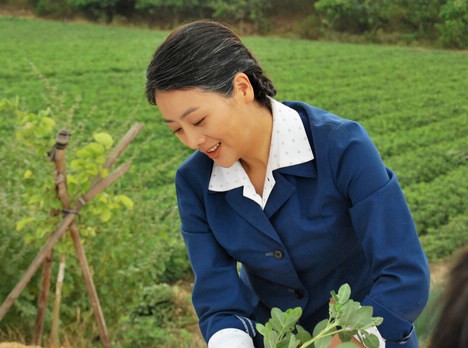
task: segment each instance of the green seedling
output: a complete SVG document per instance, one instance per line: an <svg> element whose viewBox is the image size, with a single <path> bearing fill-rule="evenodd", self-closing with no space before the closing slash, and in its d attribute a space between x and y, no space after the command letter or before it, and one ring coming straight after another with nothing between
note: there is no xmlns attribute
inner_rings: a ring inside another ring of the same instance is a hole
<svg viewBox="0 0 468 348"><path fill-rule="evenodd" d="M367 331L369 329L382 323L383 318L379 317L373 317L373 308L370 306L361 306L359 302L350 299L351 289L348 284L343 284L337 292L331 291L331 297L329 305L329 318L321 321L317 324L311 334L299 325L297 323L303 313L300 307L289 309L284 312L277 308L273 308L271 312L271 317L268 322L263 325L258 323L256 327L258 331L264 338L264 342L265 348L304 348L308 347L321 348L325 348L329 346L332 340L333 336L338 335L341 341L337 348L347 348L358 347L358 345L350 340L354 337L367 348L379 348L379 340L377 336Z"/></svg>

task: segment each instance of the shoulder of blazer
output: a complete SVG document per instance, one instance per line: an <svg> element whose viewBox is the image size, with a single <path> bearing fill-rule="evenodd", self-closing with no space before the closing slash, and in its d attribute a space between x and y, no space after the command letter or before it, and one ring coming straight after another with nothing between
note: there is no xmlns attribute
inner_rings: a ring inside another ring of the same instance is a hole
<svg viewBox="0 0 468 348"><path fill-rule="evenodd" d="M186 180L190 180L191 182L196 181L203 186L208 187L208 183L210 179L213 165L213 161L205 155L199 151L196 151L189 156L189 157L185 159L179 167L176 174L176 182L178 177L178 176L182 175Z"/></svg>
<svg viewBox="0 0 468 348"><path fill-rule="evenodd" d="M303 120L304 124L309 126L313 128L332 127L336 127L345 122L350 121L343 118L332 113L314 106L307 104L303 102L293 101L286 101L282 103L297 111Z"/></svg>
<svg viewBox="0 0 468 348"><path fill-rule="evenodd" d="M340 117L327 111L314 106L312 106L303 102L291 101L284 102L284 104L298 112L304 125L310 143L314 154L316 156L318 152L327 151L329 143L329 137L337 128L345 123L354 122Z"/></svg>

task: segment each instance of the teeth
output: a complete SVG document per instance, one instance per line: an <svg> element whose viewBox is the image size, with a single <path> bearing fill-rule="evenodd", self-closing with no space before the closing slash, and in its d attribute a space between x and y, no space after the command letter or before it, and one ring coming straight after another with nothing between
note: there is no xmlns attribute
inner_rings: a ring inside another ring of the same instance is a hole
<svg viewBox="0 0 468 348"><path fill-rule="evenodd" d="M220 143L218 143L207 151L209 152L207 153L211 153L215 151L220 145Z"/></svg>

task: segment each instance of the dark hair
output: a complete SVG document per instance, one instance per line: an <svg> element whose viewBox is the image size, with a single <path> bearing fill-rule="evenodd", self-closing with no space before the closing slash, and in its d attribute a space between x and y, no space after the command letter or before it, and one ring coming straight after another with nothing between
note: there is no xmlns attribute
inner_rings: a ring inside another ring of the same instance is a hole
<svg viewBox="0 0 468 348"><path fill-rule="evenodd" d="M456 261L451 270L450 275L443 299L444 303L436 326L432 333L431 340L429 346L431 348L443 348L447 347L456 348L461 348L468 347L468 266L468 248L463 248L457 256Z"/></svg>
<svg viewBox="0 0 468 348"><path fill-rule="evenodd" d="M237 35L229 28L219 23L211 21L197 21L182 26L172 32L156 51L147 69L146 95L149 103L156 104L155 95L156 91L197 88L210 92L216 92L229 97L233 89L232 80L237 73L242 72L247 75L253 87L256 101L263 105L270 107L268 96L273 96L277 93L272 82L264 74L262 69L252 54L245 46Z"/></svg>

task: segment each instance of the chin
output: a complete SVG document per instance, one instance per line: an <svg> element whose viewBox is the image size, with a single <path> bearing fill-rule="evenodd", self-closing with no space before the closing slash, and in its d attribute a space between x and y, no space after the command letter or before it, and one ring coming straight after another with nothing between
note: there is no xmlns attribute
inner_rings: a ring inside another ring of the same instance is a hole
<svg viewBox="0 0 468 348"><path fill-rule="evenodd" d="M228 168L232 167L237 160L225 161L227 160L214 160L215 163L219 166L223 168Z"/></svg>

